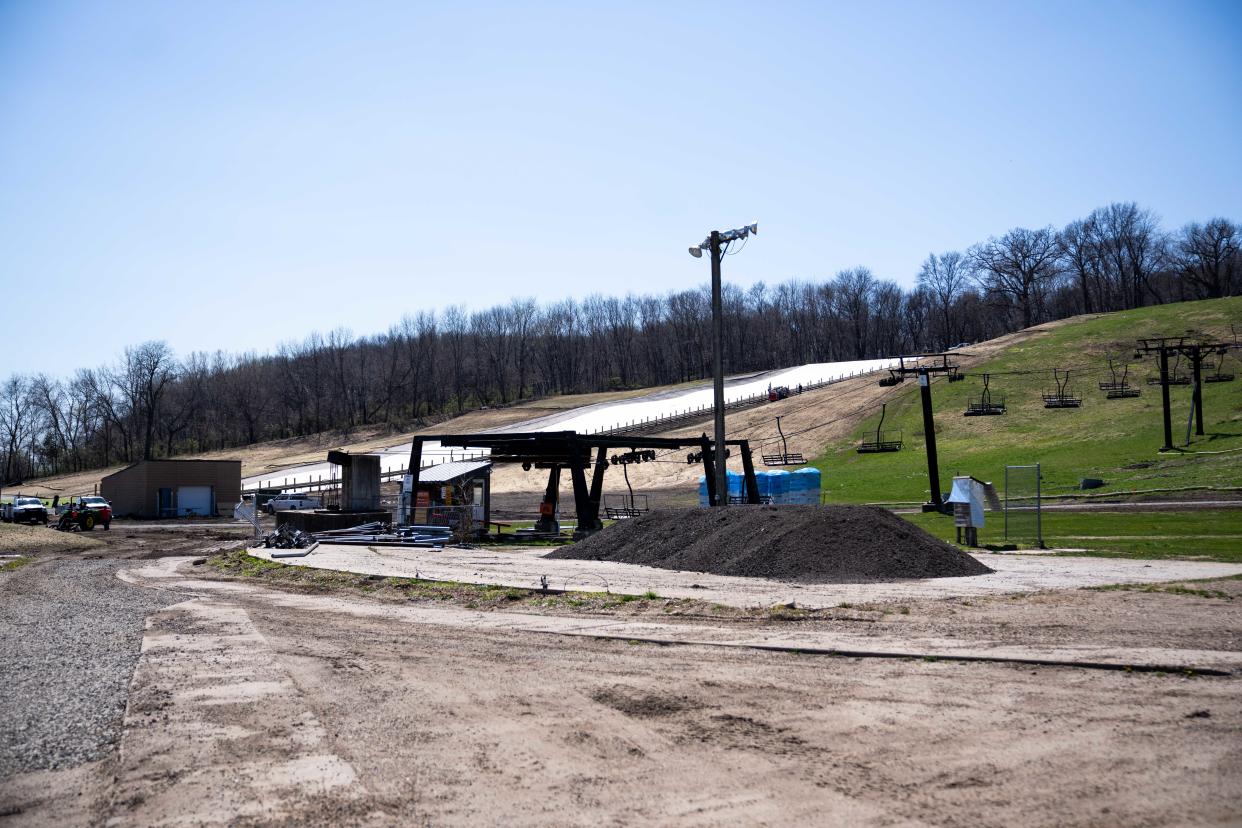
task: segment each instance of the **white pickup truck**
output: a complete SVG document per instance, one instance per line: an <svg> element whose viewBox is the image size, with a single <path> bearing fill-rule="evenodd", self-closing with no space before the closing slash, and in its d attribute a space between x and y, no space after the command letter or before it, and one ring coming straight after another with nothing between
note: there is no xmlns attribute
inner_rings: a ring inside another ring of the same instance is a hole
<svg viewBox="0 0 1242 828"><path fill-rule="evenodd" d="M293 510L318 509L322 507L321 499L305 493L296 493L284 492L268 501L264 508L270 514L274 514L278 511Z"/></svg>

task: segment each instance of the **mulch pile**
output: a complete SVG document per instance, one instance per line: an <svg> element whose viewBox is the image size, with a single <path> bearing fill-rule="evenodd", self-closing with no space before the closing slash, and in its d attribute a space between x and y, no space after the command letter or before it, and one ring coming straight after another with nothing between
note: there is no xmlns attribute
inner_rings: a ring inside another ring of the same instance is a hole
<svg viewBox="0 0 1242 828"><path fill-rule="evenodd" d="M814 582L866 582L979 575L993 571L956 547L942 541L884 509L864 506L771 506L749 505L718 509L696 508L661 510L618 522L582 541L549 553L548 558L610 561L696 572Z"/></svg>

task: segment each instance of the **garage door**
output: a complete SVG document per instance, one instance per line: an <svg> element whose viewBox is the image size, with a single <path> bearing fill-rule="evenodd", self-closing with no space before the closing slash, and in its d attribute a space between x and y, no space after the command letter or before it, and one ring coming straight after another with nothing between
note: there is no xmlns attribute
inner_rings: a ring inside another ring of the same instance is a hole
<svg viewBox="0 0 1242 828"><path fill-rule="evenodd" d="M212 515L212 486L184 486L177 489L177 514L184 516L190 511L199 516Z"/></svg>

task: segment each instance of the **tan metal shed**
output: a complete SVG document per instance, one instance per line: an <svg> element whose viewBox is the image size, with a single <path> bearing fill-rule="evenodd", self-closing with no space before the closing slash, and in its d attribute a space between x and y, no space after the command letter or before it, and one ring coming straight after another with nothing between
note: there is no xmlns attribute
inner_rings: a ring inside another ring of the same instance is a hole
<svg viewBox="0 0 1242 828"><path fill-rule="evenodd" d="M196 515L201 516L228 515L241 499L241 460L152 460L138 462L103 478L100 485L100 495L110 502L116 515L150 518Z"/></svg>

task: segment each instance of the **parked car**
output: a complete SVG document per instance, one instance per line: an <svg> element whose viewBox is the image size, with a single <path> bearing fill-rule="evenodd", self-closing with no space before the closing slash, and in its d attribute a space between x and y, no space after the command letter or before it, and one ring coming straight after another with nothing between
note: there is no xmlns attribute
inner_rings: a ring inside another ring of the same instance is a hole
<svg viewBox="0 0 1242 828"><path fill-rule="evenodd" d="M321 499L305 493L293 493L285 492L268 501L264 509L270 514L274 514L278 511L291 510L317 509L322 507Z"/></svg>
<svg viewBox="0 0 1242 828"><path fill-rule="evenodd" d="M49 521L47 508L39 498L35 497L18 496L13 498L12 502L0 505L1 512L4 522L21 523L37 523L42 522L45 526Z"/></svg>
<svg viewBox="0 0 1242 828"><path fill-rule="evenodd" d="M102 525L105 530L109 529L112 518L112 509L107 500L99 496L74 496L66 503L61 504L62 509L57 525L57 529L68 530L76 529L91 531L98 525Z"/></svg>

